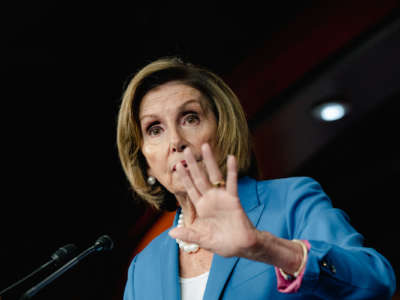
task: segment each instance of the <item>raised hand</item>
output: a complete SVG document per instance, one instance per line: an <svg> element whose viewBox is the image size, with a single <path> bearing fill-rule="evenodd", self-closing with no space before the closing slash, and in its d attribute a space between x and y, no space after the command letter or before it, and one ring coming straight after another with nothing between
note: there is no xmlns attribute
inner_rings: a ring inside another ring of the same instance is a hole
<svg viewBox="0 0 400 300"><path fill-rule="evenodd" d="M227 163L227 179L225 184L220 170L209 145L205 143L202 147L202 155L205 168L197 163L190 149L186 147L184 154L187 165L187 169L180 163L177 167L178 176L182 181L187 193L188 198L195 210L192 219L185 223L185 227L175 228L168 233L173 237L188 242L197 244L202 248L223 256L240 256L253 246L256 241L256 230L247 217L240 203L237 191L237 170L236 161L234 156L228 156Z"/></svg>

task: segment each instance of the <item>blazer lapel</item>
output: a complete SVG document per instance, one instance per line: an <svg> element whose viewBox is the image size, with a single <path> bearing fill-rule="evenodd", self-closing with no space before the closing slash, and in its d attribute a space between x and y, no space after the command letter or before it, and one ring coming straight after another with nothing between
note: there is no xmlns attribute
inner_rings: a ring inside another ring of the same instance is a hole
<svg viewBox="0 0 400 300"><path fill-rule="evenodd" d="M160 299L166 299L164 300L174 299L181 300L181 295L179 277L179 265L178 250L178 246L174 239L170 238L166 238L159 252L163 253L160 257L160 279L162 286L161 295ZM177 222L177 216L180 211L180 207L174 220L174 227Z"/></svg>
<svg viewBox="0 0 400 300"><path fill-rule="evenodd" d="M233 257L227 258L214 254L211 268L205 292L203 299L205 300L212 299L212 300L219 299L224 290L224 288L239 258L237 257ZM246 177L239 181L238 189L239 197L243 207L252 223L256 226L261 215L264 205L259 205L256 189L256 181Z"/></svg>
<svg viewBox="0 0 400 300"><path fill-rule="evenodd" d="M232 271L238 260L238 257L234 257L226 258L220 256L214 253L211 269L209 275L205 292L203 298L205 300L210 299L211 300L219 299L220 294L222 293L225 285Z"/></svg>

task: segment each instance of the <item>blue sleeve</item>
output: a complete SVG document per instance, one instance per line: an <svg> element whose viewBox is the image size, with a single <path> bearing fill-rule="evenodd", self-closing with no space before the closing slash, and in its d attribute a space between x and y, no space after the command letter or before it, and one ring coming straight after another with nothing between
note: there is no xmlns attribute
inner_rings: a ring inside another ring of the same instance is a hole
<svg viewBox="0 0 400 300"><path fill-rule="evenodd" d="M299 292L321 297L323 299L390 299L394 293L396 284L394 272L389 262L374 249L363 247L363 237L350 225L348 216L341 210L333 207L329 198L324 192L318 182L308 177L302 177L294 181L290 186L287 193L288 216L287 217L290 234L293 238L309 240L311 247L303 279Z"/></svg>
<svg viewBox="0 0 400 300"><path fill-rule="evenodd" d="M123 300L133 300L135 299L134 292L134 273L137 256L136 256L131 263L129 268L128 271L128 276L127 281L125 287Z"/></svg>

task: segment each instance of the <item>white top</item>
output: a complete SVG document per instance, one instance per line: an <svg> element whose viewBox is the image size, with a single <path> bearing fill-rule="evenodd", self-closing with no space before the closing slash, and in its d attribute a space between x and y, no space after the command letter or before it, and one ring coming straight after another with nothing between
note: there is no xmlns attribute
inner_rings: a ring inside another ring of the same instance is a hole
<svg viewBox="0 0 400 300"><path fill-rule="evenodd" d="M181 292L181 299L184 300L202 300L205 290L209 274L209 271L198 276L189 278L181 278L180 276Z"/></svg>

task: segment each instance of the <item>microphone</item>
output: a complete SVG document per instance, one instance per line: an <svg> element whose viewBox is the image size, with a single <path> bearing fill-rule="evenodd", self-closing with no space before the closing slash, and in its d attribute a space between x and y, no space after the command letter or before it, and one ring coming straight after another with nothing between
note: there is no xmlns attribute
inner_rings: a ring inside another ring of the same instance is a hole
<svg viewBox="0 0 400 300"><path fill-rule="evenodd" d="M0 292L0 296L1 296L13 289L34 276L35 275L45 269L52 267L57 267L61 265L71 257L76 252L77 248L74 244L68 244L62 247L61 247L51 255L51 260L50 260L35 270L31 273Z"/></svg>
<svg viewBox="0 0 400 300"><path fill-rule="evenodd" d="M113 249L114 245L112 239L107 235L103 235L97 239L94 245L96 251L108 251Z"/></svg>
<svg viewBox="0 0 400 300"><path fill-rule="evenodd" d="M107 235L102 235L104 236L99 237L93 245L79 254L79 255L69 261L60 268L44 279L36 285L27 291L21 296L20 300L30 299L42 289L68 270L74 266L80 261L82 260L90 254L94 252L108 251L113 249L114 244L111 238Z"/></svg>

